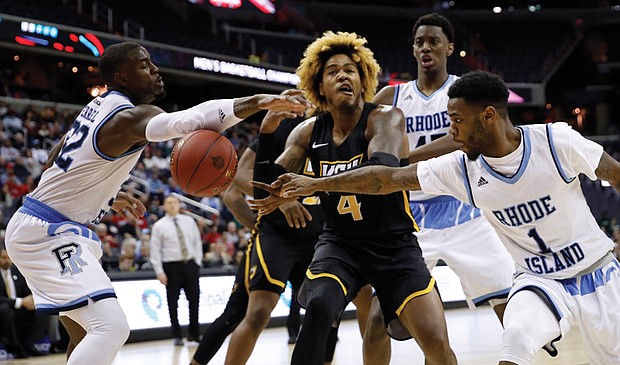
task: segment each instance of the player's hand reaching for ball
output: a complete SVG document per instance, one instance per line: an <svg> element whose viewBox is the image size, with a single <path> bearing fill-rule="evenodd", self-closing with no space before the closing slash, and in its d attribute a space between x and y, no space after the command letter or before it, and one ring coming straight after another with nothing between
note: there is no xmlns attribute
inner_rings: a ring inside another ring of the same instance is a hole
<svg viewBox="0 0 620 365"><path fill-rule="evenodd" d="M293 118L299 116L303 116L306 110L313 107L311 103L306 100L301 90L297 90L291 89L292 90L287 90L280 95L263 94L259 95L258 108L265 110L269 110L275 112L284 112L289 114L282 118Z"/></svg>

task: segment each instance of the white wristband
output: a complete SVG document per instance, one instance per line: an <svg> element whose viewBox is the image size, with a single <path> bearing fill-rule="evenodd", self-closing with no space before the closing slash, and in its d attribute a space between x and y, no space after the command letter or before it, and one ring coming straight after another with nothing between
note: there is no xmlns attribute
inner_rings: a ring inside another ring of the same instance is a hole
<svg viewBox="0 0 620 365"><path fill-rule="evenodd" d="M208 129L220 132L239 123L242 119L235 116L234 111L234 99L220 99L205 102L185 110L171 113L162 113L157 115L150 120L146 126L145 135L148 141L164 141L181 137L193 131L201 129Z"/></svg>

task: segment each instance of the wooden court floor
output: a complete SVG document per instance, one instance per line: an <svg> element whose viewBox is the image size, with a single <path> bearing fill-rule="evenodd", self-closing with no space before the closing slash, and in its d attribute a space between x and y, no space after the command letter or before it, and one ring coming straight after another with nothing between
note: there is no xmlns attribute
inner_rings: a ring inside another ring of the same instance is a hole
<svg viewBox="0 0 620 365"><path fill-rule="evenodd" d="M447 310L446 313L451 344L461 365L474 365L497 364L497 357L501 342L501 326L489 306L473 311L465 308ZM171 340L126 344L116 358L113 365L141 364L148 365L188 365L197 344L187 344L182 347L174 347ZM261 336L248 363L252 365L288 365L293 346L287 344L288 337L284 327L267 329ZM362 365L361 340L356 321L342 321L333 365ZM555 358L551 358L543 350L538 354L534 365L580 365L589 364L584 351L579 333L575 330L558 343L559 355ZM408 365L423 364L423 357L415 342L411 340L403 342L392 342L392 365ZM66 364L62 355L50 355L42 357L0 362L0 364L13 365L57 365ZM210 364L223 364L228 343L227 341Z"/></svg>

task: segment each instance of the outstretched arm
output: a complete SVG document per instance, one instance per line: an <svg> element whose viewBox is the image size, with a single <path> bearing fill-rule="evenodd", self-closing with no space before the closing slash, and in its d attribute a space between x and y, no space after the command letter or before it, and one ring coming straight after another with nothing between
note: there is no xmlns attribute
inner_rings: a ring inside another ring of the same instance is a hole
<svg viewBox="0 0 620 365"><path fill-rule="evenodd" d="M317 191L380 195L406 190L419 190L420 186L417 174L417 163L405 167L369 166L351 170L334 176L316 179L294 174L285 174L270 186L257 186L261 188L265 188L275 194L280 194L285 198L311 195Z"/></svg>
<svg viewBox="0 0 620 365"><path fill-rule="evenodd" d="M416 163L420 161L427 160L431 158L437 157L444 154L452 152L461 148L461 144L453 141L452 135L448 134L422 146L418 147L414 149L410 152L409 159L410 163Z"/></svg>
<svg viewBox="0 0 620 365"><path fill-rule="evenodd" d="M598 166L595 171L596 175L599 179L608 181L612 187L613 186L616 191L620 192L620 162L617 161L606 152L603 153Z"/></svg>
<svg viewBox="0 0 620 365"><path fill-rule="evenodd" d="M122 110L108 121L102 128L103 133L99 133L97 141L98 148L104 153L112 157L118 156L133 147L145 144L149 141L163 141L181 137L193 131L201 129L208 129L220 132L235 125L245 118L261 110L268 110L285 113L289 117L301 116L312 105L303 98L302 92L290 95L281 95L259 94L243 98L211 100L179 112L167 113L153 105L140 105Z"/></svg>

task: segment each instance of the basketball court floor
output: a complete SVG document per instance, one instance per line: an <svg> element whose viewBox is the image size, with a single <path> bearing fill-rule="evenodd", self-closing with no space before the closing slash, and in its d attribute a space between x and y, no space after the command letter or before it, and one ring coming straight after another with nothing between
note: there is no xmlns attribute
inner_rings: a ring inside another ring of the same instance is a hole
<svg viewBox="0 0 620 365"><path fill-rule="evenodd" d="M446 313L451 344L461 365L474 365L497 364L497 357L501 342L501 326L489 306L473 311L465 308L449 309ZM157 341L126 344L114 361L114 365L136 364L141 365L188 365L197 345L196 343L187 343L182 347L175 347L170 339ZM287 345L288 336L284 327L266 329L257 342L254 352L248 363L252 365L287 365L294 345ZM362 365L361 339L355 320L342 321L333 365ZM581 365L590 364L586 357L578 331L574 330L558 343L559 355L555 358L551 358L543 350L538 354L534 365ZM392 365L408 365L423 364L422 354L414 340L402 342L392 342ZM42 357L0 362L7 365L60 365L65 363L63 355L51 355ZM223 364L228 343L227 341L210 364L218 365Z"/></svg>

